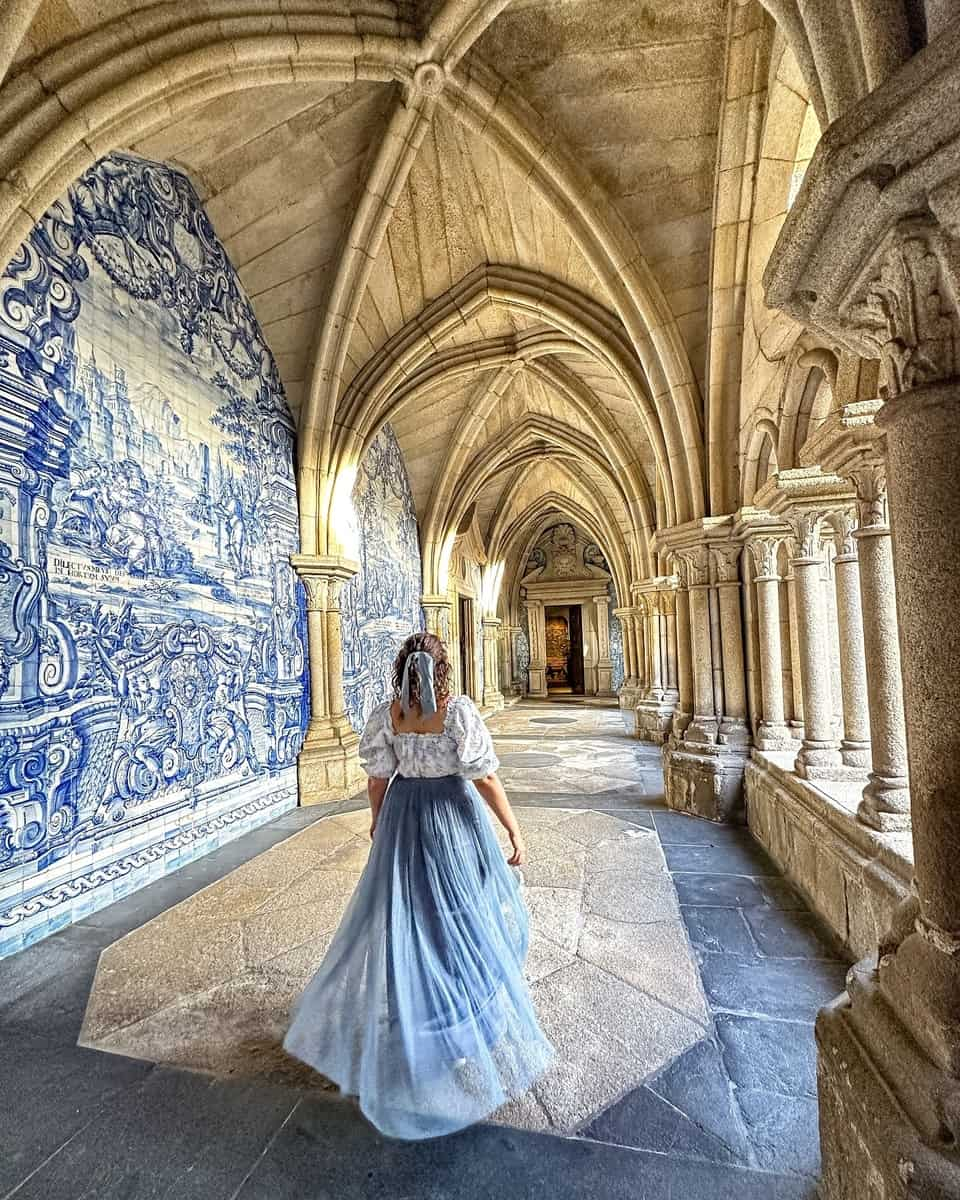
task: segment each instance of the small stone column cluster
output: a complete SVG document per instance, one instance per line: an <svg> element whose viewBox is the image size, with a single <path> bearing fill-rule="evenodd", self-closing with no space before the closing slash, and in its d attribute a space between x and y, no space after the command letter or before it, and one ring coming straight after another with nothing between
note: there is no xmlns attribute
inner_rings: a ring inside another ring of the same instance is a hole
<svg viewBox="0 0 960 1200"><path fill-rule="evenodd" d="M792 748L794 742L786 721L783 680L784 676L780 598L781 577L779 573L778 558L784 539L776 536L762 536L751 540L749 545L755 568L754 582L756 591L758 632L760 656L761 712L755 735L755 744L766 751Z"/></svg>
<svg viewBox="0 0 960 1200"><path fill-rule="evenodd" d="M668 738L678 698L676 632L674 593L677 581L674 577L662 576L633 585L638 628L642 633L643 654L635 708L636 734L641 739L662 745Z"/></svg>
<svg viewBox="0 0 960 1200"><path fill-rule="evenodd" d="M546 642L545 611L543 602L536 599L523 600L528 617L528 626L530 646L530 662L528 670L528 696L543 698L548 696L546 669Z"/></svg>
<svg viewBox="0 0 960 1200"><path fill-rule="evenodd" d="M592 597L596 610L596 617L598 645L597 680L597 696L610 696L614 694L612 683L613 665L611 657L609 630L609 594L603 593Z"/></svg>
<svg viewBox="0 0 960 1200"><path fill-rule="evenodd" d="M516 694L518 683L523 684L518 678L516 641L521 630L520 626L504 623L501 628L499 640L501 661L500 674L500 689L504 696Z"/></svg>
<svg viewBox="0 0 960 1200"><path fill-rule="evenodd" d="M504 698L500 685L500 669L499 638L502 621L495 617L484 617L482 621L484 675L483 706L498 709L504 706Z"/></svg>
<svg viewBox="0 0 960 1200"><path fill-rule="evenodd" d="M340 603L341 588L357 573L360 564L337 556L313 556L296 554L291 556L291 563L304 585L307 603L307 628L310 675L311 716L298 763L299 792L301 805L325 803L341 799L362 788L365 779L357 754L359 739L346 713L343 686L343 660Z"/></svg>
<svg viewBox="0 0 960 1200"><path fill-rule="evenodd" d="M792 565L795 582L804 724L802 744L796 762L797 773L806 778L841 778L840 742L833 717L826 604L821 580L824 568L822 530L825 517L823 512L809 509L800 512L793 519L796 540Z"/></svg>
<svg viewBox="0 0 960 1200"><path fill-rule="evenodd" d="M677 715L664 750L664 773L667 804L674 808L717 821L742 820L743 774L749 751L740 587L741 544L730 537L730 517L682 529L683 543L670 546L670 558L676 565L676 580L669 599L676 639L674 666Z"/></svg>

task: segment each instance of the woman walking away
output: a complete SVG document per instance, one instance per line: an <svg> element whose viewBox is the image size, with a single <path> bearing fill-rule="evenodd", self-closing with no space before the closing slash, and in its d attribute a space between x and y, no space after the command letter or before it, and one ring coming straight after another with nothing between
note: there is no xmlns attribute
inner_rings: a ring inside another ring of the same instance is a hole
<svg viewBox="0 0 960 1200"><path fill-rule="evenodd" d="M512 866L523 865L525 850L518 824L496 773L499 766L487 728L469 696L449 696L450 669L445 644L432 634L415 634L404 643L394 665L395 698L373 710L360 741L360 757L368 776L372 846L369 859L321 966L299 1000L284 1044L287 1051L337 1083L344 1093L358 1096L362 1112L384 1135L414 1140L451 1133L482 1119L506 1101L523 1093L550 1062L553 1051L539 1027L523 974L529 923ZM482 796L509 834L513 852L506 861L484 809Z"/></svg>

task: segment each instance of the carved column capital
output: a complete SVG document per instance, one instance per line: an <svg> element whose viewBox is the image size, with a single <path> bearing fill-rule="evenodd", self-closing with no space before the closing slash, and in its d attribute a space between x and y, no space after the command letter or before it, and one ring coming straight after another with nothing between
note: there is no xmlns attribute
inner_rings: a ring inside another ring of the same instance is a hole
<svg viewBox="0 0 960 1200"><path fill-rule="evenodd" d="M739 565L742 548L739 544L729 544L710 547L710 555L713 565L715 580L718 584L739 584Z"/></svg>
<svg viewBox="0 0 960 1200"><path fill-rule="evenodd" d="M836 561L855 561L857 557L857 547L855 539L855 533L857 522L854 513L851 509L841 509L831 514L829 519L832 530L836 553Z"/></svg>
<svg viewBox="0 0 960 1200"><path fill-rule="evenodd" d="M865 352L881 361L881 396L888 400L921 386L951 380L960 375L960 319L955 302L960 275L957 244L935 220L909 218L899 221L883 238L863 269L848 299L839 306L839 315L851 328L853 337L862 343Z"/></svg>
<svg viewBox="0 0 960 1200"><path fill-rule="evenodd" d="M307 611L339 611L341 588L359 571L359 565L356 561L336 556L320 556L295 554L290 556L291 565L304 585Z"/></svg>
<svg viewBox="0 0 960 1200"><path fill-rule="evenodd" d="M795 541L792 547L792 557L795 562L811 562L820 561L822 554L822 543L823 527L829 515L829 510L806 508L790 513L787 518L793 530Z"/></svg>
<svg viewBox="0 0 960 1200"><path fill-rule="evenodd" d="M756 581L769 580L779 580L778 561L778 550L784 539L781 537L770 536L754 538L747 544L754 562L756 574Z"/></svg>
<svg viewBox="0 0 960 1200"><path fill-rule="evenodd" d="M850 471L849 475L856 490L858 513L858 536L866 536L868 532L889 533L889 522L887 506L886 466L882 458L862 464Z"/></svg>
<svg viewBox="0 0 960 1200"><path fill-rule="evenodd" d="M677 560L685 565L687 588L707 587L710 583L710 560L706 547L699 546L677 552Z"/></svg>

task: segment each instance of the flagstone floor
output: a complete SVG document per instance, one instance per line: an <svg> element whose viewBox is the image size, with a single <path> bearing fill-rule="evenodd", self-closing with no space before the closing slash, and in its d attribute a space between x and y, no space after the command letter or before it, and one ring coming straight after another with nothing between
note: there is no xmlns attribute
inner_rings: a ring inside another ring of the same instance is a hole
<svg viewBox="0 0 960 1200"><path fill-rule="evenodd" d="M557 1063L526 1098L495 1113L493 1122L437 1142L411 1146L384 1141L324 1081L284 1057L279 1046L290 1002L318 964L368 854L366 806L358 799L324 813L300 809L0 965L0 1083L19 1101L0 1110L0 1197L225 1197L391 1197L556 1196L809 1200L818 1170L812 1021L818 1006L842 989L845 971L819 927L746 830L719 827L665 810L658 751L627 736L616 708L528 701L492 719L504 780L526 832L531 863L521 872L532 925L528 977L542 1023L558 1050Z"/></svg>

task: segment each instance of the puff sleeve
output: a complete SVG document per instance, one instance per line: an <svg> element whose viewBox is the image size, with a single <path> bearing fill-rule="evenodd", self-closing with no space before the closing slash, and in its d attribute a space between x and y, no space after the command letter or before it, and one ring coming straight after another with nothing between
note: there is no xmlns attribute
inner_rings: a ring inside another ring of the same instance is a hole
<svg viewBox="0 0 960 1200"><path fill-rule="evenodd" d="M495 752L489 731L472 700L466 696L460 696L452 704L449 731L456 742L459 762L459 773L467 779L479 779L496 772L500 764Z"/></svg>
<svg viewBox="0 0 960 1200"><path fill-rule="evenodd" d="M391 702L386 702L376 707L371 713L361 736L358 752L362 767L368 776L381 779L390 779L396 770L398 762L392 743L392 727L390 715Z"/></svg>

